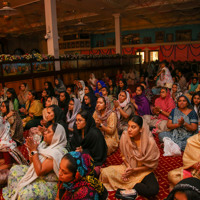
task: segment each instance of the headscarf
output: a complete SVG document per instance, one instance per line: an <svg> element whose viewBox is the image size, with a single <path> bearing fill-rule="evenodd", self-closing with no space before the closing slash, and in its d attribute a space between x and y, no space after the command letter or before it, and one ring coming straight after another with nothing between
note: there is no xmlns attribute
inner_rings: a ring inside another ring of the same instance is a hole
<svg viewBox="0 0 200 200"><path fill-rule="evenodd" d="M174 196L176 192L181 191L179 192L183 192L187 190L195 192L198 197L199 194L199 200L200 198L200 180L196 178L192 177L191 178L187 178L180 181L173 189L170 193L168 197L167 196L167 200L174 200ZM196 198L195 200L197 200Z"/></svg>
<svg viewBox="0 0 200 200"><path fill-rule="evenodd" d="M135 100L136 105L137 103L138 109L138 114L141 116L146 115L150 115L150 113L151 115L149 102L146 96L145 95L145 90L143 90L141 95L136 95L133 97Z"/></svg>
<svg viewBox="0 0 200 200"><path fill-rule="evenodd" d="M130 96L128 92L126 91L122 91L126 93L126 100L124 102L120 103L119 100L118 101L121 108L125 108L130 102ZM118 117L119 120L121 115L119 110L117 110L116 113ZM119 93L118 95L118 99L119 99Z"/></svg>
<svg viewBox="0 0 200 200"><path fill-rule="evenodd" d="M175 95L175 99L174 100L176 104L177 102L177 100L179 97L180 96L183 94L180 87L179 83L175 83L172 85L176 85L177 87L177 91ZM172 91L171 89L171 96L173 92Z"/></svg>
<svg viewBox="0 0 200 200"><path fill-rule="evenodd" d="M91 86L95 91L95 86L92 86L95 85L95 84L97 80L95 77L94 73L91 73L92 76L93 77L89 79L89 80L93 85L91 85Z"/></svg>
<svg viewBox="0 0 200 200"><path fill-rule="evenodd" d="M51 82L46 81L45 83L44 81L44 85L46 82L48 85L47 91L48 89L50 96L55 96L54 88L53 87Z"/></svg>
<svg viewBox="0 0 200 200"><path fill-rule="evenodd" d="M93 115L94 111L95 111L96 103L96 98L93 100L92 101L93 98L91 94L89 93L84 95L86 96L91 99L90 100L91 107L90 108L87 104L86 105L84 100L83 100L82 105L81 109L82 107L82 110L86 110L87 111L91 114Z"/></svg>
<svg viewBox="0 0 200 200"><path fill-rule="evenodd" d="M156 169L158 162L160 154L159 150L155 141L153 137L151 131L150 133L149 127L145 121L143 119L143 124L140 141L140 148L141 152L139 151L135 142L132 142L132 141L127 131L124 131L121 137L120 144L120 149L127 162L130 166L130 167L134 169L136 166L137 168L137 161L142 162L145 166L150 168L152 169Z"/></svg>
<svg viewBox="0 0 200 200"><path fill-rule="evenodd" d="M96 125L94 119L91 114L87 112L86 127L85 125L84 132L84 138L82 138L82 135L81 130L78 130L76 125L75 125L72 138L71 140L71 144L72 150L76 151L76 148L82 146L83 150L83 153L88 153L94 160L95 167L96 166L100 166L105 162L107 155L107 147L104 136L98 128L96 128Z"/></svg>
<svg viewBox="0 0 200 200"><path fill-rule="evenodd" d="M59 124L58 123L55 131L50 145L49 146L44 142L40 143L39 147L38 145L38 149L39 159L42 164L44 162L46 158L52 159L53 161L53 170L57 176L58 178L59 166L60 162L62 158L67 152L67 151L65 148L67 141L65 131L62 125ZM18 184L16 190L15 194L12 198L11 196L11 200L15 200L17 197L19 190L23 188L28 185L34 181L38 178L38 176L35 171L34 166L34 164L32 163L29 168L26 174L22 178Z"/></svg>
<svg viewBox="0 0 200 200"><path fill-rule="evenodd" d="M193 77L192 80L195 79L197 80L197 82L194 86L193 81L190 85L191 87L189 91L187 92L194 92L197 88L199 84L198 78L197 77Z"/></svg>
<svg viewBox="0 0 200 200"><path fill-rule="evenodd" d="M66 91L66 88L63 82L60 78L57 78L58 82L59 82L57 86L56 84L54 89L55 93L56 91L60 93Z"/></svg>
<svg viewBox="0 0 200 200"><path fill-rule="evenodd" d="M62 125L63 126L65 130L65 134L68 140L69 135L68 132L68 127L65 121L65 117L64 113L62 109L56 105L52 105L48 108L53 108L54 116L53 122L51 121L47 123L47 127L54 123L58 123Z"/></svg>
<svg viewBox="0 0 200 200"><path fill-rule="evenodd" d="M20 105L24 105L26 102L26 101L28 98L29 87L27 83L21 83L25 86L25 90L23 91L20 90L20 92L18 96L19 103ZM24 98L24 99L21 97L22 95Z"/></svg>
<svg viewBox="0 0 200 200"><path fill-rule="evenodd" d="M80 90L78 90L78 98L82 103L83 99L83 98L85 94L85 89L84 91L85 87L85 84L83 80L81 80L77 81L80 82L82 86L82 89Z"/></svg>
<svg viewBox="0 0 200 200"><path fill-rule="evenodd" d="M42 112L43 118L46 122L48 121L46 117L47 115L47 108L44 108ZM54 97L50 97L51 99L51 105L58 105L58 102L56 98Z"/></svg>
<svg viewBox="0 0 200 200"><path fill-rule="evenodd" d="M171 113L172 109L176 108L175 107L175 103L170 94L170 92L168 88L167 90L167 94L165 98L158 97L155 101L155 106L156 106L160 107L163 111ZM159 114L158 117L158 119L168 120L168 117L164 116L163 114Z"/></svg>
<svg viewBox="0 0 200 200"><path fill-rule="evenodd" d="M59 107L63 110L65 115L66 115L66 114L68 110L68 106L70 98L69 94L65 91L63 92L65 96L65 100L61 102L59 97L58 103Z"/></svg>
<svg viewBox="0 0 200 200"><path fill-rule="evenodd" d="M96 109L97 116L101 121L103 124L103 125L107 126L107 120L111 113L112 113L110 101L109 101L108 97L102 97L100 98L104 98L106 103L105 108L106 106L105 110L105 114L102 116L100 112Z"/></svg>
<svg viewBox="0 0 200 200"><path fill-rule="evenodd" d="M72 113L71 117L70 115L70 111L68 110L66 117L66 121L68 124L68 128L73 128L76 118L77 113L80 111L81 107L81 103L79 99L75 98L73 99L74 105L73 110Z"/></svg>
<svg viewBox="0 0 200 200"><path fill-rule="evenodd" d="M190 101L186 96L182 94L182 95L178 97L177 102L177 108L178 106L178 102L181 97L183 97L187 100L188 106L186 107L193 110L193 107Z"/></svg>
<svg viewBox="0 0 200 200"><path fill-rule="evenodd" d="M7 152L16 160L18 164L28 164L26 160L19 150L18 150L16 142L13 140L12 139L10 135L10 125L8 121L4 121L4 120L0 115L0 139L1 137L0 144L0 152Z"/></svg>
<svg viewBox="0 0 200 200"><path fill-rule="evenodd" d="M100 83L102 87L102 88L107 86L106 85L104 82L105 81L100 80L98 81L97 81L96 85L96 89L94 93L96 94L97 92L101 97L102 95L103 94L99 91L98 87L98 83Z"/></svg>
<svg viewBox="0 0 200 200"><path fill-rule="evenodd" d="M107 198L108 194L107 190L106 189L103 185L98 179L94 177L94 161L89 154L81 154L83 153L73 151L73 152L68 153L76 160L77 167L77 171L75 177L75 179L71 182L59 183L59 189L65 188L64 189L66 190L61 200L71 200L71 196L68 194L71 193L75 192L78 190L82 187L87 186L89 186L95 189L95 190L99 195L100 198L98 199L104 200ZM80 194L83 196L77 196L75 199L87 198L86 194Z"/></svg>

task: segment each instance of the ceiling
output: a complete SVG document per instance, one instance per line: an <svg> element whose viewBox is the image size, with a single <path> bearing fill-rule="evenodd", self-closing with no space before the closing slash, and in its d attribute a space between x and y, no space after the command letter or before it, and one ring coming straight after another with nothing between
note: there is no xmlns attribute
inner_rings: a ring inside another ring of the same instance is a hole
<svg viewBox="0 0 200 200"><path fill-rule="evenodd" d="M59 35L81 32L92 33L97 33L114 32L114 19L113 14L117 13L121 13L121 24L122 30L132 30L150 28L168 27L189 24L200 24L200 0L57 0L57 14ZM41 33L45 31L45 25L44 0L9 0L10 6L18 10L18 14L10 17L0 16L0 37L17 37L21 35ZM86 24L81 26L77 24L79 21ZM1 7L2 1L0 1L0 9Z"/></svg>

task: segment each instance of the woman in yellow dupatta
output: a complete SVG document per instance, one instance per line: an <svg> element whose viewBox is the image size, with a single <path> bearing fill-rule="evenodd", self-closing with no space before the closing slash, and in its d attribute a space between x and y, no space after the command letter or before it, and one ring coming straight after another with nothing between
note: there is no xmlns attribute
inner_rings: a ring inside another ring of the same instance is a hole
<svg viewBox="0 0 200 200"><path fill-rule="evenodd" d="M23 125L26 130L36 126L40 125L40 122L42 118L42 113L43 107L42 103L38 100L36 98L36 92L32 90L30 90L28 94L28 101L26 103L25 109L23 108L21 108L21 112L25 113L26 116L27 117L22 120L23 121Z"/></svg>
<svg viewBox="0 0 200 200"><path fill-rule="evenodd" d="M119 199L121 194L122 198L125 199L125 196L127 197L127 193L131 188L131 192L137 193L142 196L148 197L153 196L157 194L159 189L158 183L153 172L156 168L158 164L158 160L160 155L159 150L146 122L139 116L134 115L128 123L128 130L123 132L120 141L120 149L123 157L124 163L120 165L112 166L107 167L102 169L100 176L100 181L103 183L107 190L117 190L116 197ZM137 195L135 196L128 196L130 200L130 198L135 199ZM126 193L124 197L122 192ZM117 192L121 193L120 195Z"/></svg>
<svg viewBox="0 0 200 200"><path fill-rule="evenodd" d="M183 155L183 167L178 168L173 170L169 172L168 177L170 184L170 189L172 189L177 183L183 179L190 177L194 177L200 179L200 133L197 134L191 137L187 140L187 144Z"/></svg>

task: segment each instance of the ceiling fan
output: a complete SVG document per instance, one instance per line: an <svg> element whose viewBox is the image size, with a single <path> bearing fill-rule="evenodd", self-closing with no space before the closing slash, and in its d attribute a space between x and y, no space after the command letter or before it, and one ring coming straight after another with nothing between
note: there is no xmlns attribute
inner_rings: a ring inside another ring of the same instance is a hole
<svg viewBox="0 0 200 200"><path fill-rule="evenodd" d="M3 8L0 9L0 15L8 16L15 15L18 13L17 10L10 7L10 3L6 0L4 0L3 3Z"/></svg>

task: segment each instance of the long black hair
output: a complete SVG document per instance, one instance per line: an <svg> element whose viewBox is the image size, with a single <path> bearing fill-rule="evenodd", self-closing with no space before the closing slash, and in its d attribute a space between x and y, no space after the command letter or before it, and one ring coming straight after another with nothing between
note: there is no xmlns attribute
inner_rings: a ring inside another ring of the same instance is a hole
<svg viewBox="0 0 200 200"><path fill-rule="evenodd" d="M9 100L4 100L6 101L1 102L5 104L7 112L6 110L6 113L3 113L3 116L7 115L10 111L9 102Z"/></svg>
<svg viewBox="0 0 200 200"><path fill-rule="evenodd" d="M5 92L8 92L12 94L12 95L10 99L13 103L16 98L18 101L17 95L14 88L7 88L9 89Z"/></svg>
<svg viewBox="0 0 200 200"><path fill-rule="evenodd" d="M195 104L194 106L194 100L193 100L196 95L197 97L197 94L200 98L200 92L195 92L192 97L191 102L191 103L194 108ZM200 104L198 105L197 106L197 114L199 118L200 116Z"/></svg>

